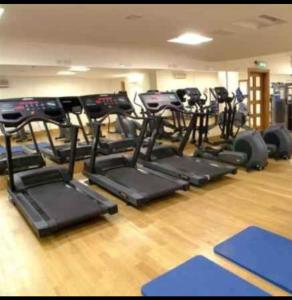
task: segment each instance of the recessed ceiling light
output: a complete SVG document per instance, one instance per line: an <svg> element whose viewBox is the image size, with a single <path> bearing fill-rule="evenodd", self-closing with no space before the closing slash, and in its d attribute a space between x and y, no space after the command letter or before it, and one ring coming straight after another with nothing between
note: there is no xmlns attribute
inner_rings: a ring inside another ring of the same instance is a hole
<svg viewBox="0 0 292 300"><path fill-rule="evenodd" d="M0 19L1 17L4 13L5 9L0 7Z"/></svg>
<svg viewBox="0 0 292 300"><path fill-rule="evenodd" d="M71 66L70 69L70 71L79 72L85 72L90 70L91 69L85 66Z"/></svg>
<svg viewBox="0 0 292 300"><path fill-rule="evenodd" d="M206 37L199 34L191 33L185 33L175 38L168 40L168 42L185 44L192 45L196 45L201 44L207 42L209 42L213 40L213 38Z"/></svg>
<svg viewBox="0 0 292 300"><path fill-rule="evenodd" d="M73 75L77 74L71 71L60 71L56 74L61 75L65 75L65 76L69 75Z"/></svg>

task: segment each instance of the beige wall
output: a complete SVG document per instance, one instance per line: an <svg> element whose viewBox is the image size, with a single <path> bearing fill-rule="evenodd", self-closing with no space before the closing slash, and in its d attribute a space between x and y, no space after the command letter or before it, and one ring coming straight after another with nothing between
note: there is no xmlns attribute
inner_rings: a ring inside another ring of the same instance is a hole
<svg viewBox="0 0 292 300"><path fill-rule="evenodd" d="M116 79L89 79L73 77L66 76L68 77L6 77L9 82L9 88L0 89L0 99L7 98L16 97L49 96L55 96L78 95L94 93L103 93L117 91L120 89L120 80Z"/></svg>
<svg viewBox="0 0 292 300"><path fill-rule="evenodd" d="M116 92L120 90L120 79L89 79L74 77L70 77L6 77L9 81L9 88L0 89L0 99L19 97L65 96L74 95L79 95L99 93L105 93ZM38 131L43 129L42 125L39 123L33 125L35 130ZM84 113L81 117L84 124L88 121ZM76 122L73 117L72 121Z"/></svg>
<svg viewBox="0 0 292 300"><path fill-rule="evenodd" d="M167 90L190 87L197 87L203 92L204 88L209 88L218 85L218 79L217 72L185 72L187 78L183 79L175 79L172 71L163 70L159 70L156 74L157 78L157 89L162 91Z"/></svg>

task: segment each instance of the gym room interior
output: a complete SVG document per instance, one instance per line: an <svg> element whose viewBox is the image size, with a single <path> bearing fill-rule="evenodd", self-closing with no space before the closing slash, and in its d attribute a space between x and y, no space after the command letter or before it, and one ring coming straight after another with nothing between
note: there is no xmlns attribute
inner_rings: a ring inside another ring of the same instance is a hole
<svg viewBox="0 0 292 300"><path fill-rule="evenodd" d="M288 4L0 4L0 221L1 235L0 258L0 296L278 296L289 296L292 292L292 132L292 6Z"/></svg>

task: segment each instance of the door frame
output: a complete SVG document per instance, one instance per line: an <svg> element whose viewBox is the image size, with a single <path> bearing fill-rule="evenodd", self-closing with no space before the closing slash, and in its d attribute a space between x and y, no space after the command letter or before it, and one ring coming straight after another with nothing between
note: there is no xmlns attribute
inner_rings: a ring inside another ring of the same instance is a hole
<svg viewBox="0 0 292 300"><path fill-rule="evenodd" d="M270 72L268 69L250 68L248 68L248 83L247 88L248 96L249 108L250 106L250 79L252 75L257 74L264 75L263 77L263 81L261 84L261 110L260 114L261 122L260 129L262 130L268 127L270 123ZM256 114L256 105L254 105L253 110L254 114ZM254 128L256 128L256 124L254 124Z"/></svg>

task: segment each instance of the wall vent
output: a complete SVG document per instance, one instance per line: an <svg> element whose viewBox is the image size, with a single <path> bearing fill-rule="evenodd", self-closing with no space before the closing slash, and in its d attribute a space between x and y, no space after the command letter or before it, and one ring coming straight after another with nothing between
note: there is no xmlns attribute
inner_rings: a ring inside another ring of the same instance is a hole
<svg viewBox="0 0 292 300"><path fill-rule="evenodd" d="M261 15L257 17L252 19L244 20L233 23L233 25L238 26L243 28L254 29L260 29L273 26L283 24L288 22L285 20L280 19L276 17L267 15Z"/></svg>
<svg viewBox="0 0 292 300"><path fill-rule="evenodd" d="M0 88L9 88L9 81L6 79L0 79Z"/></svg>
<svg viewBox="0 0 292 300"><path fill-rule="evenodd" d="M174 78L177 79L186 79L186 73L184 72L176 72L178 71L172 73Z"/></svg>
<svg viewBox="0 0 292 300"><path fill-rule="evenodd" d="M224 36L228 36L233 34L235 33L231 31L218 29L219 30L215 30L211 32L210 31L210 35Z"/></svg>

